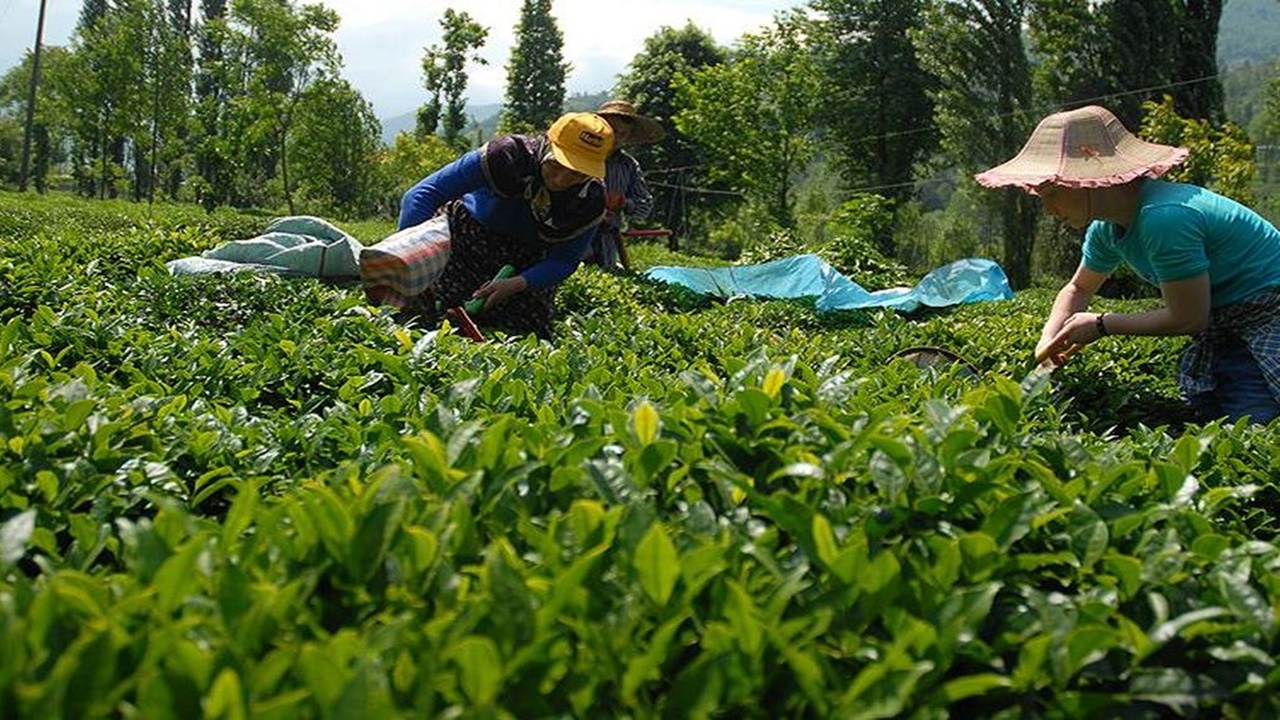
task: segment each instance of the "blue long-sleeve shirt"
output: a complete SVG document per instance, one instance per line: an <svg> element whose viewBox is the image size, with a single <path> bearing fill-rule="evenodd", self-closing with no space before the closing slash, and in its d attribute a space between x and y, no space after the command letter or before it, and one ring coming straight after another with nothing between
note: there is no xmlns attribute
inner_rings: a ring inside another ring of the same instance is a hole
<svg viewBox="0 0 1280 720"><path fill-rule="evenodd" d="M544 260L521 272L529 288L544 288L560 283L575 271L603 217L605 204L604 183L593 179L560 191L549 191L542 182L540 165L550 148L545 136L508 135L496 138L477 150L471 151L420 181L403 196L399 224L400 229L419 224L429 219L447 202L459 197L468 212L487 229L525 242L544 244L547 250Z"/></svg>

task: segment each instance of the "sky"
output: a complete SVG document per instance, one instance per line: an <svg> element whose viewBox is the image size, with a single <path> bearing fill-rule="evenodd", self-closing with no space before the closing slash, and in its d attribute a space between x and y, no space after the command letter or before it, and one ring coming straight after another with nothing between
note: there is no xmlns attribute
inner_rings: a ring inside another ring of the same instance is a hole
<svg viewBox="0 0 1280 720"><path fill-rule="evenodd" d="M502 102L506 67L522 0L320 0L340 14L341 22L335 37L344 61L343 75L373 104L377 116L386 119L414 111L425 100L420 65L424 47L440 42L439 19L447 7L464 10L490 32L481 53L488 65L468 64L468 100L478 105ZM745 33L756 32L769 24L777 12L804 4L801 0L622 0L615 2L596 0L553 0L552 11L564 36L563 58L572 65L565 85L569 94L608 91L633 57L643 50L644 40L665 26L680 28L690 21L710 34L719 44L729 46ZM40 0L0 0L0 73L15 65L34 44ZM74 0L47 0L44 45L65 45L73 31L82 3Z"/></svg>

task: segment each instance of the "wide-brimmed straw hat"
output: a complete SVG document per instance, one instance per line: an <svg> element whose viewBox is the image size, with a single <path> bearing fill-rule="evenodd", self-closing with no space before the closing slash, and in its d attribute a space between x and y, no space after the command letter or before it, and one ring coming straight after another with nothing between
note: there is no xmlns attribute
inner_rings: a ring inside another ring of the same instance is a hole
<svg viewBox="0 0 1280 720"><path fill-rule="evenodd" d="M1040 122L1023 148L1013 159L974 176L977 182L986 187L1018 186L1028 191L1046 183L1073 188L1095 188L1121 185L1143 176L1158 177L1187 159L1188 149L1147 142L1130 133L1111 112L1100 106L1088 106L1051 115Z"/></svg>
<svg viewBox="0 0 1280 720"><path fill-rule="evenodd" d="M626 145L636 145L657 142L665 136L665 129L655 120L639 113L633 104L624 100L611 100L602 104L596 113L607 118L611 116L628 118L633 125L633 129L628 138Z"/></svg>
<svg viewBox="0 0 1280 720"><path fill-rule="evenodd" d="M555 121L546 134L551 142L551 149L555 160L564 166L600 180L605 177L606 159L613 149L614 137L613 131L608 122L593 112L566 113Z"/></svg>

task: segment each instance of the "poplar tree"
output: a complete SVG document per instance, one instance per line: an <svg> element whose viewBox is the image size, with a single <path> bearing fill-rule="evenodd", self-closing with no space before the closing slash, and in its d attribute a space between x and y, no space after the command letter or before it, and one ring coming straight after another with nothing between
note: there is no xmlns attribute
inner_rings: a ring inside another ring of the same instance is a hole
<svg viewBox="0 0 1280 720"><path fill-rule="evenodd" d="M1038 110L1032 106L1031 66L1023 38L1029 0L938 0L927 10L922 23L913 32L922 67L940 80L931 94L943 149L965 173L986 169L1017 154L1038 118ZM993 204L1000 221L1004 255L1002 263L1015 290L1030 285L1036 209L1031 199L1019 189L984 192L983 199Z"/></svg>
<svg viewBox="0 0 1280 720"><path fill-rule="evenodd" d="M232 180L225 144L220 141L228 99L226 76L224 68L225 43L228 0L200 0L201 24L198 32L195 92L197 139L195 146L196 190L197 200L208 210L230 200Z"/></svg>
<svg viewBox="0 0 1280 720"><path fill-rule="evenodd" d="M417 114L416 137L420 141L440 128L442 137L449 145L458 145L465 125L465 94L468 78L465 68L468 61L484 64L488 62L476 52L483 47L488 35L488 29L475 22L468 13L446 9L440 21L442 32L442 44L426 48L422 62L423 72L423 83L430 97Z"/></svg>
<svg viewBox="0 0 1280 720"><path fill-rule="evenodd" d="M81 10L76 29L77 32L82 33L94 30L99 22L107 13L111 8L111 3L106 0L83 0Z"/></svg>
<svg viewBox="0 0 1280 720"><path fill-rule="evenodd" d="M1225 0L1185 0L1180 3L1181 15L1179 19L1178 48L1176 63L1177 78L1186 83L1172 89L1171 93L1180 116L1207 120L1220 125L1225 119L1225 102L1222 84L1218 77L1217 52L1218 31Z"/></svg>
<svg viewBox="0 0 1280 720"><path fill-rule="evenodd" d="M927 157L937 143L932 121L932 103L927 93L931 86L931 76L922 70L908 30L916 25L925 0L815 0L814 7L822 12L822 19L815 24L817 44L822 56L822 76L827 87L821 109L823 123L835 140L837 164L845 181L854 186L874 186L879 194L900 198L909 197L914 189L911 183L915 164Z"/></svg>
<svg viewBox="0 0 1280 720"><path fill-rule="evenodd" d="M500 127L503 132L534 132L544 130L563 112L565 93L565 81L570 65L563 60L563 35L551 13L551 0L524 0L510 59L506 66L507 76L506 93Z"/></svg>

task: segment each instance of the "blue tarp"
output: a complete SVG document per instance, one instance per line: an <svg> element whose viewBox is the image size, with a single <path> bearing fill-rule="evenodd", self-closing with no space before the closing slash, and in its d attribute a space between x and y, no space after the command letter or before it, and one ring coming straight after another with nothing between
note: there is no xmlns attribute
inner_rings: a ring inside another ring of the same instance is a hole
<svg viewBox="0 0 1280 720"><path fill-rule="evenodd" d="M986 259L970 258L957 261L931 271L914 287L889 289L870 292L840 273L816 255L806 254L755 265L708 268L665 266L654 267L645 272L645 276L661 281L680 285L700 293L726 299L734 297L769 298L777 299L816 297L815 307L820 311L889 308L911 313L923 306L934 307L1013 298L1013 294L1005 274L998 264Z"/></svg>

